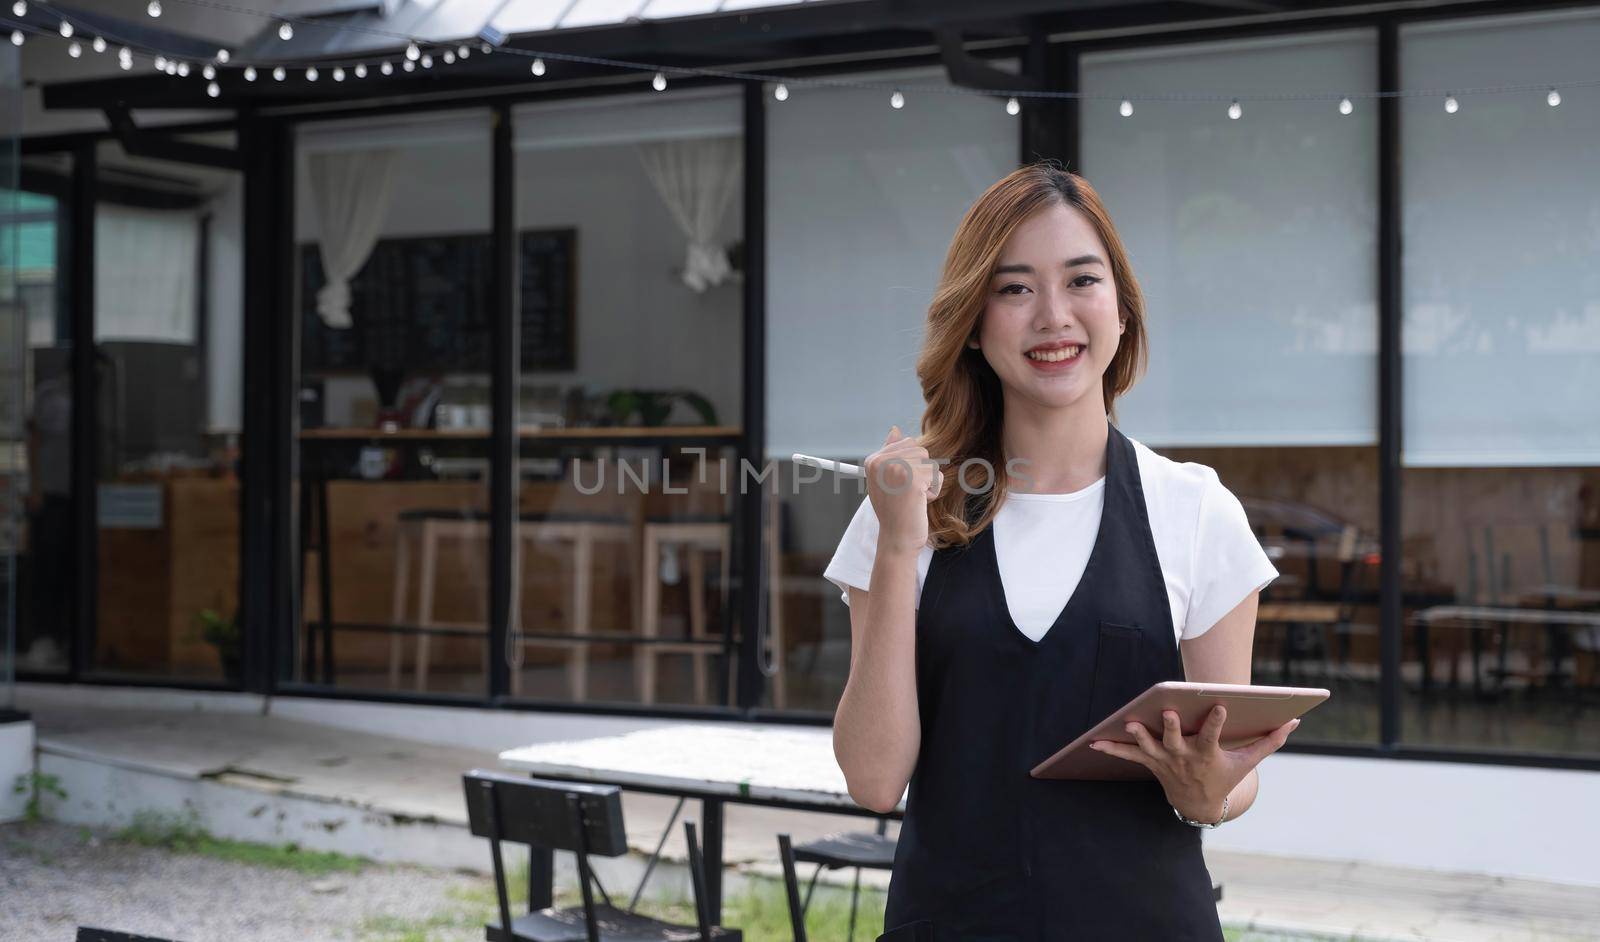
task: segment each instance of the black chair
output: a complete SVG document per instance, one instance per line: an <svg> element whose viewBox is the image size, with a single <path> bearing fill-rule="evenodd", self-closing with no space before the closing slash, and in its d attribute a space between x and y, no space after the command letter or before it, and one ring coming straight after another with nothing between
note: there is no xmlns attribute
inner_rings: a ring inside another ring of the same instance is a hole
<svg viewBox="0 0 1600 942"><path fill-rule="evenodd" d="M81 926L77 928L76 942L173 942L175 941L85 926Z"/></svg>
<svg viewBox="0 0 1600 942"><path fill-rule="evenodd" d="M779 834L778 839L791 921L795 942L807 942L804 920L818 876L825 869L855 868L848 937L852 942L856 920L862 869L893 870L896 841L886 836L887 819L880 817L875 833L851 832L836 834L796 846L791 845L790 834ZM797 861L817 864L803 900L799 896L796 869Z"/></svg>
<svg viewBox="0 0 1600 942"><path fill-rule="evenodd" d="M685 822L697 926L676 925L615 907L587 863L590 853L613 858L627 853L619 787L611 785L592 785L517 777L477 769L463 775L470 833L490 841L500 920L485 927L488 942L678 942L723 940L742 942L742 932L711 925L704 892L704 866L693 823ZM544 867L545 884L531 900L528 914L512 917L500 844L505 841L529 845L535 852L563 850L575 853L583 902L581 907L533 909L534 899L552 900L554 867ZM595 903L591 883L605 902Z"/></svg>

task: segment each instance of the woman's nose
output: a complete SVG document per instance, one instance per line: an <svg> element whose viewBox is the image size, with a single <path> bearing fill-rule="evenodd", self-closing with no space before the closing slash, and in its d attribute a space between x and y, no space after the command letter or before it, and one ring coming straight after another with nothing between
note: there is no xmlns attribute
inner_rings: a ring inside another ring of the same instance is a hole
<svg viewBox="0 0 1600 942"><path fill-rule="evenodd" d="M1035 312L1035 327L1040 330L1071 324L1074 318L1070 299L1060 292L1046 291L1041 293L1039 303Z"/></svg>

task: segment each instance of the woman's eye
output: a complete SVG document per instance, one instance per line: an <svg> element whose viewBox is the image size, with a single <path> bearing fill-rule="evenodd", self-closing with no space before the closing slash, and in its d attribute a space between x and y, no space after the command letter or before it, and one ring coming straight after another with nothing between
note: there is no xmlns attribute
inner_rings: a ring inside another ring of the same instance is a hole
<svg viewBox="0 0 1600 942"><path fill-rule="evenodd" d="M1004 294L1016 294L1021 292L1014 291L1011 289L1016 289L1027 290L1027 286L1017 283L1012 283L1001 288L999 293Z"/></svg>
<svg viewBox="0 0 1600 942"><path fill-rule="evenodd" d="M1084 274L1073 280L1073 285L1080 287L1087 287L1098 282L1102 279L1092 275Z"/></svg>

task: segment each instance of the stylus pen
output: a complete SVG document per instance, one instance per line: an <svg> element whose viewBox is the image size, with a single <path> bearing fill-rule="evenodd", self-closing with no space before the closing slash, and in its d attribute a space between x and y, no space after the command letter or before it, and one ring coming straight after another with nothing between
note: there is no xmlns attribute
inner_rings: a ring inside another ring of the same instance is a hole
<svg viewBox="0 0 1600 942"><path fill-rule="evenodd" d="M844 477L857 478L862 478L866 476L864 470L859 466L852 464L824 459L798 453L792 454L792 460L796 463L834 472Z"/></svg>

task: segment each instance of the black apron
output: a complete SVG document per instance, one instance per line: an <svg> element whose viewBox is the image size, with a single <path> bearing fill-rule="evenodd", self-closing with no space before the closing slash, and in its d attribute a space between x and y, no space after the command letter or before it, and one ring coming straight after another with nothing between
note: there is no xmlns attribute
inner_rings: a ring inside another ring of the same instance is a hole
<svg viewBox="0 0 1600 942"><path fill-rule="evenodd" d="M916 922L922 938L968 942L1043 942L1047 940L1223 940L1198 830L1177 820L1158 782L1084 782L1034 779L1029 770L1155 682L1185 679L1163 576L1153 541L1133 444L1112 425L1108 430L1104 507L1096 541L1078 587L1046 634L1035 643L1011 620L995 555L992 523L966 545L935 552L922 588L916 623L916 664L921 740L895 856L885 915L886 935L913 937Z"/></svg>

